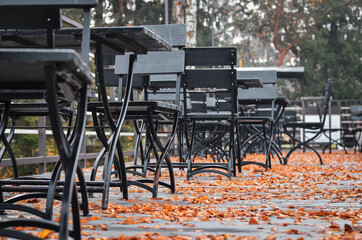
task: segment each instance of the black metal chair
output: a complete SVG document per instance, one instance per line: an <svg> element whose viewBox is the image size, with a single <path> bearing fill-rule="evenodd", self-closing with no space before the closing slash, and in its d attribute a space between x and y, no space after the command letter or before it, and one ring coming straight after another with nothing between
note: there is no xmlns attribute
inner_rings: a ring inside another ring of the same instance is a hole
<svg viewBox="0 0 362 240"><path fill-rule="evenodd" d="M192 150L194 158L198 157L203 158L211 157L214 163L227 163L229 154L228 149L230 139L229 138L229 130L230 124L224 121L210 120L200 122L195 125L194 145ZM230 93L218 92L212 94L204 92L190 92L190 108L188 108L190 115L207 114L213 115L227 114L231 111L231 102Z"/></svg>
<svg viewBox="0 0 362 240"><path fill-rule="evenodd" d="M291 110L285 110L279 122L278 131L278 144L281 149L283 143L290 145L289 146L293 147L295 146L295 142L294 140L296 132L296 129L294 128L290 131L293 136L293 138L286 137L283 130L283 124L286 124L291 121L294 122L298 121L297 120L297 111L293 109L289 109Z"/></svg>
<svg viewBox="0 0 362 240"><path fill-rule="evenodd" d="M39 227L59 232L59 239L66 239L70 236L76 239L81 239L81 229L79 205L75 180L75 173L81 171L78 167L79 153L83 141L87 101L87 86L92 83L92 77L88 68L90 9L97 4L97 0L90 0L81 2L68 0L47 2L41 1L13 1L1 1L0 6L0 28L10 32L19 29L28 29L32 31L36 29L44 29L48 37L47 44L49 48L54 47L53 29L59 28L61 20L60 8L84 8L84 14L82 48L82 58L73 50L55 49L13 48L6 48L0 49L0 67L1 75L0 100L3 104L0 132L4 146L8 145L4 134L10 115L15 116L16 111L20 111L19 106L24 110L30 110L29 106L17 105L12 111L12 100L29 99L44 99L47 103L41 103L40 115L45 113L49 115L54 138L59 151L60 159L59 163L53 172L51 179L40 179L20 178L1 180L0 185L1 202L0 207L2 214L7 210L17 210L29 213L41 218L6 220L0 222L0 235L20 239L38 239L31 235L11 229L16 226ZM58 101L73 101L77 103L77 113L73 132L69 138L63 133L62 121L59 113L62 107ZM46 206L44 211L15 203L21 200L41 197L46 197ZM56 223L53 218L53 206L55 198L61 201L60 223ZM26 192L7 199L4 198L4 192ZM64 172L64 181L58 181L62 168ZM73 229L69 227L70 213L72 215ZM83 195L82 202L85 209L87 202ZM81 191L86 191L84 184Z"/></svg>
<svg viewBox="0 0 362 240"><path fill-rule="evenodd" d="M352 123L351 125L352 129L352 133L354 137L353 140L353 145L355 154L356 153L358 148L361 153L362 151L362 145L359 144L361 138L362 132L362 127L356 122L361 122L362 120L362 105L354 105L350 106L351 119Z"/></svg>
<svg viewBox="0 0 362 240"><path fill-rule="evenodd" d="M308 148L315 152L317 155L321 164L323 164L322 158L318 152L315 148L311 146L312 141L318 138L323 132L326 119L328 112L330 98L332 94L332 86L333 84L331 80L327 80L326 90L322 106L322 110L318 104L317 106L320 122L298 122L290 121L282 125L284 129L286 134L296 142L299 143L290 149L285 158L284 163L287 164L290 157L293 152L297 149L303 146ZM297 128L314 135L308 139L304 141L296 139L290 131L290 129L297 129Z"/></svg>
<svg viewBox="0 0 362 240"><path fill-rule="evenodd" d="M182 83L184 99L187 99L187 95L193 92L197 94L209 94L224 93L228 95L227 100L228 110L224 112L219 112L206 109L206 112L192 112L189 108L187 101L184 101L184 139L187 150L187 179L199 173L210 172L217 173L228 177L229 179L235 172L235 164L236 160L235 149L235 125L236 103L236 72L234 68L237 52L235 47L211 47L209 48L184 48L185 54L185 65L186 69L182 79ZM202 139L202 135L214 138L214 143L218 139L217 135L221 133L214 131L210 131L210 125L219 124L220 121L227 125L227 134L228 141L224 141L225 151L228 151L226 162L211 162L201 163L195 162L195 158L200 151L199 147L206 144L205 151L209 151L210 141L207 142L203 141L195 142ZM191 67L195 67L195 69L188 69Z"/></svg>
<svg viewBox="0 0 362 240"><path fill-rule="evenodd" d="M150 101L160 101L178 105L182 105L183 99L182 90L175 88L177 81L177 75L150 75L147 84L144 84L144 96L145 100ZM141 133L145 131L145 122L142 120L139 128L135 123L135 129L137 133L137 137L135 146L134 159L134 165L140 165L140 162L144 167L141 175L145 175L148 167L153 167L147 170L153 171L155 164L149 161L150 148L143 147L142 139L143 138ZM181 109L179 116L178 122L177 133L177 144L173 144L170 150L172 156L179 156L179 161L173 161L172 164L173 168L178 167L183 168L184 158L184 148L182 140L183 128L183 109ZM173 124L172 120L165 119L161 119L157 121L158 127L161 130L169 132L170 128ZM147 145L148 139L146 133L145 140L145 146Z"/></svg>
<svg viewBox="0 0 362 240"><path fill-rule="evenodd" d="M288 103L287 99L283 97L278 97L274 99L257 100L255 105L255 100L248 103L253 105L253 111L239 117L240 144L240 154L239 171L241 171L241 167L250 164L256 164L268 170L271 166L271 156L276 155L282 165L284 160L284 158L281 147L277 144L277 135L276 133L279 121L284 110ZM263 153L266 155L266 159L265 163L253 161L248 161L244 160L247 153ZM247 103L245 99L240 102Z"/></svg>
<svg viewBox="0 0 362 240"><path fill-rule="evenodd" d="M242 68L238 73L238 81L241 81L240 85L244 79L260 79L263 88L238 89L238 101L240 108L240 115L238 118L238 130L240 145L238 150L240 151L240 160L238 164L240 172L242 166L250 164L256 164L265 168L266 170L271 167L271 155L276 154L280 162L283 163L284 159L281 149L275 141L275 130L288 102L287 98L277 96L277 89L276 85L277 79L277 73L275 70L251 71L242 71ZM246 153L255 152L266 154L266 161L265 162L248 161L244 160Z"/></svg>
<svg viewBox="0 0 362 240"><path fill-rule="evenodd" d="M127 175L125 167L119 166L124 164L123 156L119 156L115 159L114 152L109 152L108 156L105 160L102 187L102 207L107 208L108 202L109 186L115 186L122 187L123 195L127 199L127 187L130 185L136 185L152 192L153 197L156 197L158 192L158 185L167 186L173 193L175 190L175 185L172 166L167 153L172 143L176 132L178 117L181 107L177 105L159 101L151 101L146 99L142 101L131 100L128 104L127 110L124 119L136 121L141 120L144 124L146 130L147 136L150 140L149 150L147 155L140 165L128 166L128 171L143 177L146 174L137 174L136 169L147 167L146 163L150 160L149 155L151 151L155 154L157 166L154 171L154 179L141 179L132 181L122 177ZM115 60L115 73L121 79L112 77L113 82L108 79L106 84L113 86L119 86L119 92L122 92L123 86L122 79L132 79L128 83L125 92L129 94L131 90L137 87L140 89L145 89L146 93L149 85L149 75L156 74L179 74L183 73L184 51L170 51L168 52L150 52L146 55L137 55L137 61L133 62L133 67L131 77L127 67L129 64L129 57L134 55L130 53L117 56ZM100 161L104 156L107 151L110 151L110 142L120 135L120 128L113 129L112 137L107 139L104 132L96 130L98 135L105 147L97 158L92 171L91 179L90 185L95 179L97 170ZM162 144L157 135L156 122L163 119L167 119L173 122L171 132L166 143ZM100 126L98 118L98 114L105 114L105 106L100 102L91 102L89 106L88 110L92 112L93 118L96 128ZM122 109L124 105L124 101L109 101L109 108L112 119L119 118ZM159 181L160 170L164 160L167 164L170 176L170 183ZM115 165L118 175L123 179L117 180L111 179L113 165ZM179 77L173 84L179 86ZM118 154L121 154L121 146L118 146ZM143 133L139 130L139 137Z"/></svg>

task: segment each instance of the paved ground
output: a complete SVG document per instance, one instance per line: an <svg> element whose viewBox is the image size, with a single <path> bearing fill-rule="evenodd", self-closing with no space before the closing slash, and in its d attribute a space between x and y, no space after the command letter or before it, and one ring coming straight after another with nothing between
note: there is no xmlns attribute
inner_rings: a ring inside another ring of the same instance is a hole
<svg viewBox="0 0 362 240"><path fill-rule="evenodd" d="M84 239L118 237L124 235L129 237L136 236L142 239L297 239L347 239L346 235L352 239L362 239L362 234L358 232L362 223L362 154L350 154L346 155L340 152L324 155L325 165L317 165L317 161L311 153L298 154L291 160L288 166L281 166L275 163L273 169L266 172L257 167L247 167L235 177L230 180L215 174L209 174L197 175L187 182L184 171L176 171L177 181L177 192L173 195L166 189L160 188L158 199L152 199L150 193L137 187L130 187L130 196L128 201L122 200L122 196L117 189L113 189L108 210L100 210L100 201L101 197L98 193L91 200L92 215L83 218ZM349 224L356 231L348 235L345 231L345 224ZM253 158L260 158L263 156L249 156ZM6 217L16 216L16 212ZM163 180L168 180L164 173Z"/></svg>

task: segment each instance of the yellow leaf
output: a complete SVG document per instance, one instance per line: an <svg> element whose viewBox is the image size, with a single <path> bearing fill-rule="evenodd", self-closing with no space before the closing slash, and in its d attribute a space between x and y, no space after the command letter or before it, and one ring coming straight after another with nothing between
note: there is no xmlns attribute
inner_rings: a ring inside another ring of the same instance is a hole
<svg viewBox="0 0 362 240"><path fill-rule="evenodd" d="M43 239L46 239L51 232L51 230L46 229L44 230L43 231L39 233L39 237Z"/></svg>

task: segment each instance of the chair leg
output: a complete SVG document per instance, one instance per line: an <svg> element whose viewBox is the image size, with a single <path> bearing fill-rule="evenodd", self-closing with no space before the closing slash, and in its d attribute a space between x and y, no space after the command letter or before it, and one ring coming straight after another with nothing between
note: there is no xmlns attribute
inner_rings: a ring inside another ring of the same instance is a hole
<svg viewBox="0 0 362 240"><path fill-rule="evenodd" d="M192 168L192 151L194 143L195 135L196 122L193 122L192 125L191 139L190 144L188 148L188 155L187 162L188 160L187 167L187 179L189 180L191 176Z"/></svg>
<svg viewBox="0 0 362 240"><path fill-rule="evenodd" d="M151 108L148 112L148 124L152 139L155 143L161 152L161 154L157 162L155 171L155 175L153 185L153 191L154 189L153 196L154 198L157 197L160 172L164 158L168 167L170 180L170 187L171 193L174 193L176 189L175 186L175 181L173 169L172 165L167 153L173 141L176 134L178 118L178 112L175 112L173 118L174 119L173 123L173 127L170 134L169 138L165 146L162 146L162 144L160 140L157 135L157 133L153 127L152 111Z"/></svg>
<svg viewBox="0 0 362 240"><path fill-rule="evenodd" d="M297 146L290 150L285 158L284 164L287 164L288 160L290 156L296 149L301 147L302 146L310 148L311 150L315 152L319 159L321 165L323 165L323 163L322 159L320 155L316 149L307 144L301 143L303 144L298 144Z"/></svg>

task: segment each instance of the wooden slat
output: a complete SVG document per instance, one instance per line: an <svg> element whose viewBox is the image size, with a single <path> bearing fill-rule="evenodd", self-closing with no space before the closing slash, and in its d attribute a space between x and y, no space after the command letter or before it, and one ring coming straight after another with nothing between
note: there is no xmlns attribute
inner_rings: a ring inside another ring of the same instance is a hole
<svg viewBox="0 0 362 240"><path fill-rule="evenodd" d="M164 51L162 52L150 52L145 55L138 55L137 60L134 64L134 74L159 74L182 73L184 70L184 59L185 55L183 51ZM129 52L124 55L120 55L116 56L115 69L115 73L119 75L123 75L128 73Z"/></svg>
<svg viewBox="0 0 362 240"><path fill-rule="evenodd" d="M221 47L219 48L215 47L210 48L184 48L185 54L185 66L218 66L235 65L237 56L237 47Z"/></svg>

